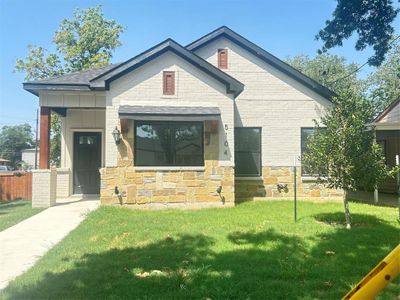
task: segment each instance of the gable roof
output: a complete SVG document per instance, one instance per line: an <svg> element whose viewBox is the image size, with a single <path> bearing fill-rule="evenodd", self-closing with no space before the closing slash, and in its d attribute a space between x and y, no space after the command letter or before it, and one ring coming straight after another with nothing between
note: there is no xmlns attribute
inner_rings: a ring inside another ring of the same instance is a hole
<svg viewBox="0 0 400 300"><path fill-rule="evenodd" d="M169 51L174 53L225 85L227 93L231 93L236 96L243 91L244 85L240 82L226 73L217 68L208 62L171 39L167 39L142 53L122 63L114 65L110 65L101 69L94 69L48 79L32 81L23 84L25 89L37 95L39 89L50 90L108 90L111 82Z"/></svg>
<svg viewBox="0 0 400 300"><path fill-rule="evenodd" d="M95 88L100 87L109 88L109 84L113 81L139 67L159 56L169 51L174 53L217 80L225 84L228 93L234 94L235 96L239 94L243 91L244 85L240 82L226 73L217 68L208 62L171 39L167 39L159 44L119 65L115 68L108 71L91 80L90 85Z"/></svg>
<svg viewBox="0 0 400 300"><path fill-rule="evenodd" d="M391 113L393 109L398 106L400 110L400 96L398 99L393 101L389 106L376 117L373 123L378 123L386 116L390 113ZM398 120L398 123L400 123L400 120Z"/></svg>
<svg viewBox="0 0 400 300"><path fill-rule="evenodd" d="M194 51L203 47L221 37L225 37L236 44L245 49L254 55L300 83L309 88L318 94L329 100L332 97L336 95L334 92L302 73L296 69L250 41L232 30L225 26L223 26L207 34L186 46L187 50Z"/></svg>

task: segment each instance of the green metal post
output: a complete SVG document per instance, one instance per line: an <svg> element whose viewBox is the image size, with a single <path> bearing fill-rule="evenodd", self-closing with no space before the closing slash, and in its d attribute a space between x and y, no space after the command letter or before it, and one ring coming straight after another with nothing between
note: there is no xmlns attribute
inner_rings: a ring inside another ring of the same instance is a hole
<svg viewBox="0 0 400 300"><path fill-rule="evenodd" d="M294 221L297 222L297 185L296 181L297 182L296 178L297 172L296 163L294 166Z"/></svg>
<svg viewBox="0 0 400 300"><path fill-rule="evenodd" d="M397 179L398 195L398 206L399 214L398 218L399 216L399 222L400 220L400 171L397 175ZM396 155L396 165L399 166L400 166L400 155Z"/></svg>

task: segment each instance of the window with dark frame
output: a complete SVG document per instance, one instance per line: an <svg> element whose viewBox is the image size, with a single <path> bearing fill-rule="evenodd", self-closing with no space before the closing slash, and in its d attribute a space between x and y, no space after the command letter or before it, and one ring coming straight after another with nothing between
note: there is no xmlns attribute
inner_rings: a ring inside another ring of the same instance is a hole
<svg viewBox="0 0 400 300"><path fill-rule="evenodd" d="M227 69L228 67L228 49L218 49L218 68L223 69Z"/></svg>
<svg viewBox="0 0 400 300"><path fill-rule="evenodd" d="M175 122L153 121L136 121L135 124L134 154L135 166L204 166L204 131L202 122Z"/></svg>
<svg viewBox="0 0 400 300"><path fill-rule="evenodd" d="M173 71L164 71L163 74L163 95L175 95L175 72Z"/></svg>
<svg viewBox="0 0 400 300"><path fill-rule="evenodd" d="M308 127L303 127L305 128L301 128L301 159L306 152L307 150L307 143L310 136L314 133L315 129L316 128ZM302 176L313 176L307 169L306 167L302 165L301 170Z"/></svg>
<svg viewBox="0 0 400 300"><path fill-rule="evenodd" d="M262 175L261 168L261 128L257 127L239 127L235 129L235 176L242 177L258 177Z"/></svg>

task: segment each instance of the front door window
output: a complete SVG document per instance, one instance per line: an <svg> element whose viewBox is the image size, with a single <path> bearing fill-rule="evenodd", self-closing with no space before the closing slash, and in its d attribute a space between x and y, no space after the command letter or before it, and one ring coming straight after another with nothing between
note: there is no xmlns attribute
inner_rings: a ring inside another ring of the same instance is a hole
<svg viewBox="0 0 400 300"><path fill-rule="evenodd" d="M73 158L74 156L73 170L74 194L99 194L100 190L100 177L99 170L101 166L101 133L97 132L74 132L74 149Z"/></svg>

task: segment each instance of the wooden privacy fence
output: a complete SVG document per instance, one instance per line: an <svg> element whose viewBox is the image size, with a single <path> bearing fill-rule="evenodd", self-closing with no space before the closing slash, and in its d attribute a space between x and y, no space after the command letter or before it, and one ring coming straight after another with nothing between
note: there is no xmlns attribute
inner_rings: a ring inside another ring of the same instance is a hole
<svg viewBox="0 0 400 300"><path fill-rule="evenodd" d="M4 173L0 173L0 201L9 201L19 199L27 199L31 200L32 196L32 172L6 172Z"/></svg>

